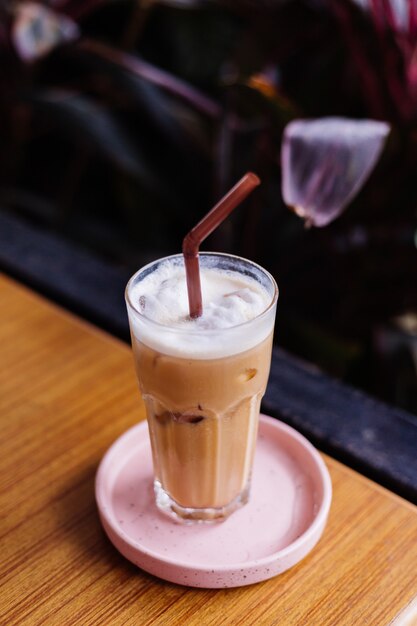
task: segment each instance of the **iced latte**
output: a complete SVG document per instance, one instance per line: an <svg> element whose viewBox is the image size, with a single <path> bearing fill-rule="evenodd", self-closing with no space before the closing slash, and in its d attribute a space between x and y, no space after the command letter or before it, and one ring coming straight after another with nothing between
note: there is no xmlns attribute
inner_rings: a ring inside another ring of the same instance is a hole
<svg viewBox="0 0 417 626"><path fill-rule="evenodd" d="M203 252L199 257L203 300L203 316L193 320L189 317L186 282L182 254L154 262L133 276L127 287L127 299L136 371L146 408L154 465L156 500L160 508L183 519L221 520L247 501L250 487L250 478L257 433L260 403L266 387L269 371L277 295L277 287L272 277L256 264L233 256Z"/></svg>

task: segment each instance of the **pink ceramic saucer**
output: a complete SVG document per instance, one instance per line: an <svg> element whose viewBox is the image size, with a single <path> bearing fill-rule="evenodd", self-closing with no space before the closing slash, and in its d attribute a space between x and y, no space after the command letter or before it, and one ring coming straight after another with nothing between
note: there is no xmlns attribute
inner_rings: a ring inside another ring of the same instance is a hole
<svg viewBox="0 0 417 626"><path fill-rule="evenodd" d="M305 557L319 540L326 523L331 501L331 481L326 467L318 452L307 440L293 429L277 420L261 415L249 503L221 523L186 525L176 522L158 511L154 502L151 450L146 422L139 423L124 434L112 445L101 462L96 478L96 499L103 527L114 546L128 559L144 570L168 581L190 586L212 588L242 586L265 580L285 571Z"/></svg>

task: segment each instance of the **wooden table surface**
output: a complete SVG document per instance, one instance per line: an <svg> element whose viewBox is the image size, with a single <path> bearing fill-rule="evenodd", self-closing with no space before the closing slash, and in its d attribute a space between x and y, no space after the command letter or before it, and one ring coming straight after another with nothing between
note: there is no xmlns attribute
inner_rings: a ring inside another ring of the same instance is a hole
<svg viewBox="0 0 417 626"><path fill-rule="evenodd" d="M164 582L139 570L120 556L104 535L99 522L94 499L94 476L99 462L106 449L124 431L145 415L139 398L130 351L125 345L70 315L7 278L0 276L0 537L0 624L39 624L180 625L263 624L316 626L335 625L385 625L398 615L417 593L417 508L326 456L335 492L329 522L321 541L305 560L286 573L254 586L222 590L192 589Z"/></svg>

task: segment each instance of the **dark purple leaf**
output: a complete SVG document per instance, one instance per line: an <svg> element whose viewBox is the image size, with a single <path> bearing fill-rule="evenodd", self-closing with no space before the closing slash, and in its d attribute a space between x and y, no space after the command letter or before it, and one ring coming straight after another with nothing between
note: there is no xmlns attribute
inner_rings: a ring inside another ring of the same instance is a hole
<svg viewBox="0 0 417 626"><path fill-rule="evenodd" d="M167 6L169 6L180 9L189 9L202 8L206 7L210 5L210 0L158 0L157 4L161 4Z"/></svg>
<svg viewBox="0 0 417 626"><path fill-rule="evenodd" d="M112 0L49 0L49 6L57 11L62 12L71 17L75 21L82 19L97 10L102 6L111 3Z"/></svg>
<svg viewBox="0 0 417 626"><path fill-rule="evenodd" d="M34 2L24 2L16 6L15 13L15 18L12 30L12 40L15 48L21 59L27 62L32 62L47 54L54 48L59 45L76 39L79 35L79 30L77 24L68 17L57 13L45 6Z"/></svg>
<svg viewBox="0 0 417 626"><path fill-rule="evenodd" d="M84 53L82 57L82 64L85 71L87 67L94 73L102 73L110 79L100 97L110 104L116 98L123 94L128 94L132 101L131 105L142 112L144 116L162 132L164 136L177 146L178 150L189 150L191 146L196 147L204 152L209 149L201 120L195 112L193 107L174 98L159 87L123 65L119 65L110 58L106 56Z"/></svg>
<svg viewBox="0 0 417 626"><path fill-rule="evenodd" d="M353 64L355 73L358 77L362 88L362 95L367 104L370 115L374 117L381 118L386 117L386 104L383 90L377 73L367 50L367 43L364 37L358 37L356 22L351 10L352 6L346 1L334 0L331 4L332 9L336 17L340 27L340 32L347 46L347 53Z"/></svg>
<svg viewBox="0 0 417 626"><path fill-rule="evenodd" d="M113 162L119 167L139 179L146 181L151 186L156 186L156 180L146 164L146 159L139 152L139 147L135 145L110 111L81 94L54 90L47 90L31 93L30 99L35 115L42 115L57 126L73 141L83 143L89 149L94 149L102 156Z"/></svg>
<svg viewBox="0 0 417 626"><path fill-rule="evenodd" d="M414 43L417 36L417 3L413 0L409 0L408 11L408 21L409 33L411 38Z"/></svg>
<svg viewBox="0 0 417 626"><path fill-rule="evenodd" d="M387 123L370 120L352 120L344 118L324 118L316 120L296 120L285 127L281 153L282 175L282 192L285 203L293 208L298 215L304 218L309 225L324 226L337 218L363 186L376 164L381 153L390 128Z"/></svg>
<svg viewBox="0 0 417 626"><path fill-rule="evenodd" d="M155 66L137 56L121 52L115 48L94 40L88 39L83 39L78 45L78 49L83 51L103 58L141 77L157 87L160 87L169 93L193 106L196 110L210 117L218 118L221 114L221 106L215 101L184 81L166 71Z"/></svg>

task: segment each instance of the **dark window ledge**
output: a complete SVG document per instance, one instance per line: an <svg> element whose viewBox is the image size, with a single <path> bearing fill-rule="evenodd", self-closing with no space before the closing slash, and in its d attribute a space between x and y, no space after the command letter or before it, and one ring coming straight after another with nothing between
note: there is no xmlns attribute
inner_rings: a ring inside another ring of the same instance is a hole
<svg viewBox="0 0 417 626"><path fill-rule="evenodd" d="M275 348L267 392L263 401L263 411L281 419L305 435L317 448L417 504L417 417L405 411L386 404L354 388L348 386L322 373L318 368L297 359L279 348Z"/></svg>
<svg viewBox="0 0 417 626"><path fill-rule="evenodd" d="M263 411L281 419L301 432L318 448L411 501L417 504L417 417L402 410L385 404L324 374L316 368L293 357L279 348L274 348L270 380L263 404ZM0 211L0 269L70 310L126 341L129 336L124 300L124 286L134 268L117 267L59 237L5 211Z"/></svg>

